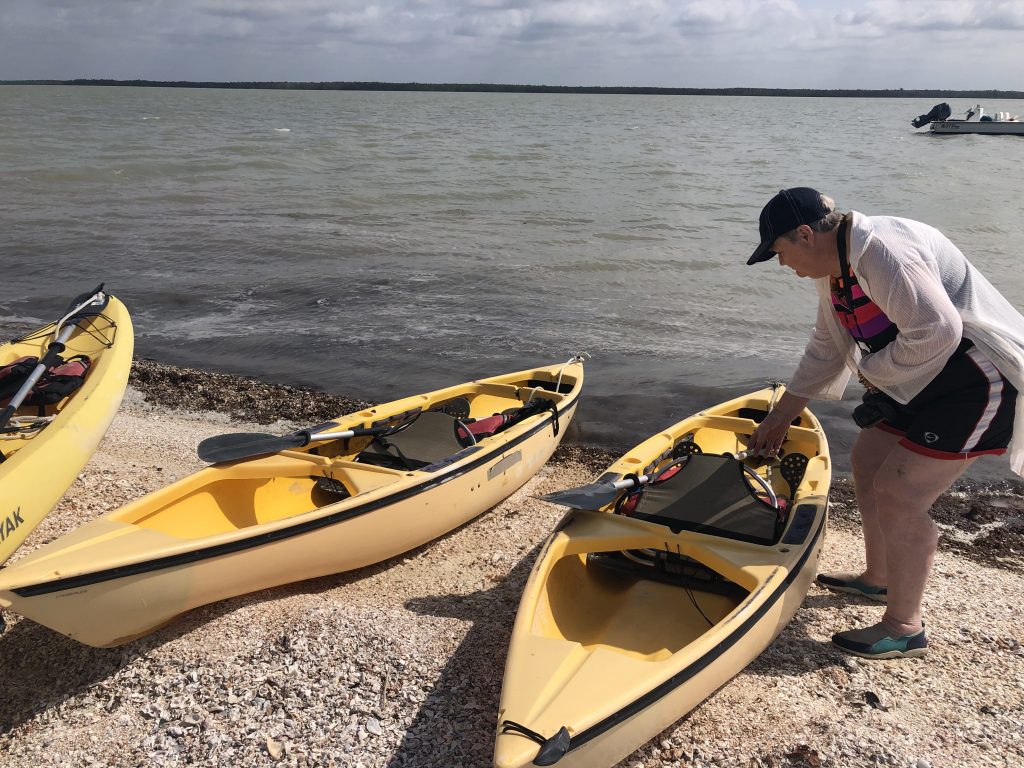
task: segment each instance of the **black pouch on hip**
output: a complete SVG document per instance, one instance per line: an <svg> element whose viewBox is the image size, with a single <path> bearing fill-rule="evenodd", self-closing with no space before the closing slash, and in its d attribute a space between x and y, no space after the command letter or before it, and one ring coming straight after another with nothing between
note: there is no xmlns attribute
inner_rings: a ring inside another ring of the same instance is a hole
<svg viewBox="0 0 1024 768"><path fill-rule="evenodd" d="M867 391L862 397L862 403L855 408L852 413L852 418L859 428L866 429L874 426L882 421L894 419L898 414L898 403L882 391Z"/></svg>

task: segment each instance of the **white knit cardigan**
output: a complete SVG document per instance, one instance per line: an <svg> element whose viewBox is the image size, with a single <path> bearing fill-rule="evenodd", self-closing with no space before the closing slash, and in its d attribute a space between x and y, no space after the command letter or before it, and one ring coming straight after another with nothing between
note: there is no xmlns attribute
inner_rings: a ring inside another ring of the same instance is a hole
<svg viewBox="0 0 1024 768"><path fill-rule="evenodd" d="M853 211L850 238L849 264L864 292L897 325L899 332L894 340L879 352L861 354L848 331L839 326L832 303L828 276L815 281L819 299L817 319L809 343L788 387L794 395L820 399L841 399L852 372L859 370L868 381L903 404L918 394L943 367L963 338L968 338L1022 394L1017 399L1010 461L1013 471L1024 476L1024 318L939 230L919 222L893 217L868 217Z"/></svg>

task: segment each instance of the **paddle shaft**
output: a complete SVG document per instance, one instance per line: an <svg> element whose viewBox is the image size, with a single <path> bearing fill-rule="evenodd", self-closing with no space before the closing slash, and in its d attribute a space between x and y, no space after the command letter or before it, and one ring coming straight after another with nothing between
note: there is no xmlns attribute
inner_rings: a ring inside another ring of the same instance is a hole
<svg viewBox="0 0 1024 768"><path fill-rule="evenodd" d="M648 475L643 475L636 478L627 478L611 483L610 486L616 490L622 490L629 489L643 485L650 481L651 477Z"/></svg>
<svg viewBox="0 0 1024 768"><path fill-rule="evenodd" d="M306 435L307 440L304 445L314 442L325 441L339 439L345 439L357 436L380 435L389 431L392 427L377 427L375 428L359 428L338 432L309 433L304 431L299 433Z"/></svg>
<svg viewBox="0 0 1024 768"><path fill-rule="evenodd" d="M379 435L386 434L394 430L394 425L367 428L359 428L337 431L314 432L310 430L303 430L283 436L243 433L226 434L205 439L198 445L198 454L201 459L213 463L232 461L276 453L285 450L305 447L311 443L350 438L358 436Z"/></svg>
<svg viewBox="0 0 1024 768"><path fill-rule="evenodd" d="M56 339L49 344L47 351L34 369L0 414L0 429L3 429L28 395L41 376L64 349L64 345L75 329L76 325L69 325L61 329Z"/></svg>
<svg viewBox="0 0 1024 768"><path fill-rule="evenodd" d="M23 384L0 414L0 431L4 428L42 375L54 362L64 350L65 343L78 326L78 322L96 314L98 312L83 312L89 305L102 300L105 307L102 291L104 287L102 283L83 300L79 302L80 297L76 297L66 314L57 321L55 329L55 339L49 344L46 352ZM71 319L70 325L63 324Z"/></svg>

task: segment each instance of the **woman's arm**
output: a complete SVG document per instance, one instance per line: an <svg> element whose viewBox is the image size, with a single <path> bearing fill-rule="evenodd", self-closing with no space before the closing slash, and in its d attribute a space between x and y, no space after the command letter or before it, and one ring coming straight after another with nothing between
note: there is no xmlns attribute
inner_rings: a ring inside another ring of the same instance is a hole
<svg viewBox="0 0 1024 768"><path fill-rule="evenodd" d="M819 298L817 318L809 340L802 357L787 388L789 392L808 398L834 399L840 397L848 379L850 372L846 365L845 351L840 349L829 329L829 324L835 320L827 315L835 310L826 304L824 298Z"/></svg>

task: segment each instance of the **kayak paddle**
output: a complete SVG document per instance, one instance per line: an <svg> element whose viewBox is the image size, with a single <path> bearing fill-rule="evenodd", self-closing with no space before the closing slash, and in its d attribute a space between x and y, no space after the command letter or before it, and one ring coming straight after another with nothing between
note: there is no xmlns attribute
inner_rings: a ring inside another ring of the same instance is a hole
<svg viewBox="0 0 1024 768"><path fill-rule="evenodd" d="M551 503L572 508L596 511L615 500L622 491L635 489L647 484L658 475L628 475L618 481L602 483L593 483L536 497L541 500ZM739 460L754 458L748 452L744 451L729 455Z"/></svg>
<svg viewBox="0 0 1024 768"><path fill-rule="evenodd" d="M596 511L615 500L621 491L633 489L645 484L651 479L648 475L637 476L631 475L623 479L609 483L592 483L578 487L555 492L537 497L541 500L551 503L572 508Z"/></svg>
<svg viewBox="0 0 1024 768"><path fill-rule="evenodd" d="M65 348L65 344L81 321L99 315L110 299L103 291L103 283L91 292L84 293L74 298L63 316L56 322L53 333L54 339L48 346L46 351L32 371L4 409L0 413L0 431L5 427L45 371L57 362Z"/></svg>
<svg viewBox="0 0 1024 768"><path fill-rule="evenodd" d="M313 442L327 441L361 436L386 434L395 430L396 425L368 428L359 428L333 432L315 432L311 429L301 430L284 436L256 433L233 433L214 436L201 441L198 447L198 457L204 461L211 463L231 461L275 453L285 450L303 447Z"/></svg>

